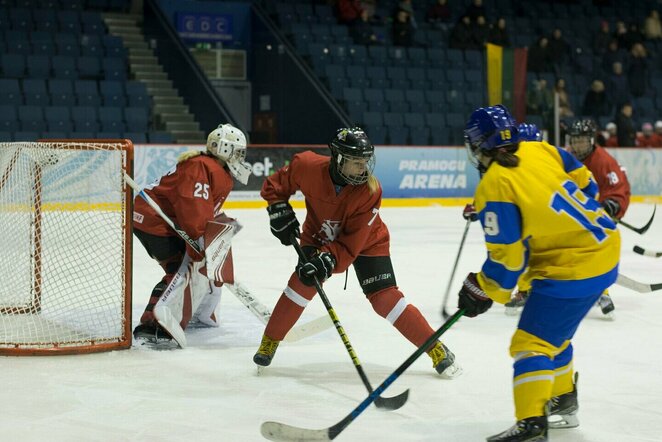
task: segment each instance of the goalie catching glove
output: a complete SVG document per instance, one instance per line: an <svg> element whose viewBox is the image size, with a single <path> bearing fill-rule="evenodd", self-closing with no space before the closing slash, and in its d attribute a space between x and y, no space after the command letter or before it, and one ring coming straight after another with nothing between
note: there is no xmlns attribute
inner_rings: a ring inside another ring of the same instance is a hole
<svg viewBox="0 0 662 442"><path fill-rule="evenodd" d="M464 316L470 317L474 317L487 311L492 306L493 302L481 288L475 273L469 273L464 281L459 293L458 308L465 309Z"/></svg>
<svg viewBox="0 0 662 442"><path fill-rule="evenodd" d="M321 283L331 276L336 265L336 261L332 254L327 252L318 252L318 253L310 257L308 261L304 263L300 261L297 265L296 270L298 276L302 283L307 286L315 286L315 278Z"/></svg>
<svg viewBox="0 0 662 442"><path fill-rule="evenodd" d="M291 245L290 237L293 235L298 239L300 236L299 227L300 225L297 219L294 211L291 205L287 202L277 202L268 206L267 210L269 214L271 231L274 236L278 238L283 245Z"/></svg>

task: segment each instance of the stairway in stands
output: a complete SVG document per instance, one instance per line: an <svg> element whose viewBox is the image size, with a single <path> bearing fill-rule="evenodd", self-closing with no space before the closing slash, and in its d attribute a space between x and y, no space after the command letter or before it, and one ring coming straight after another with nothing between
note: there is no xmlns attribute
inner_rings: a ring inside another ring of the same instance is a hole
<svg viewBox="0 0 662 442"><path fill-rule="evenodd" d="M205 133L200 130L199 123L195 121L194 117L162 67L149 45L145 40L140 23L140 16L123 13L104 13L103 17L110 34L121 37L129 53L129 67L132 77L144 83L153 101L153 107L152 112L156 129L166 131L171 134L177 144L199 144L204 143Z"/></svg>

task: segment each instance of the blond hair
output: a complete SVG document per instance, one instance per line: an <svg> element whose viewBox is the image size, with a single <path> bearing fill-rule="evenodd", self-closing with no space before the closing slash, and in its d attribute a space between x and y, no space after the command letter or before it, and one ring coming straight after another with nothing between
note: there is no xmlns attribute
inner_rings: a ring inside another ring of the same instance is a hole
<svg viewBox="0 0 662 442"><path fill-rule="evenodd" d="M374 194L379 188L379 182L377 178L373 175L369 175L368 179L366 183L369 189L371 194Z"/></svg>
<svg viewBox="0 0 662 442"><path fill-rule="evenodd" d="M187 160L198 156L204 153L201 151L188 151L179 155L177 162L178 163L180 163Z"/></svg>

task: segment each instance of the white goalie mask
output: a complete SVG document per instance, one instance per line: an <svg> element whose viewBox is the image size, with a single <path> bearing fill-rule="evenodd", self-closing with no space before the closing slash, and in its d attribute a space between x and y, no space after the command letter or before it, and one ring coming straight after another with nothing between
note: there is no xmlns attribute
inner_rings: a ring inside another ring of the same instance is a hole
<svg viewBox="0 0 662 442"><path fill-rule="evenodd" d="M209 134L207 141L207 149L212 155L225 162L234 178L245 186L252 171L251 166L245 161L246 155L246 138L243 132L230 124L221 124Z"/></svg>

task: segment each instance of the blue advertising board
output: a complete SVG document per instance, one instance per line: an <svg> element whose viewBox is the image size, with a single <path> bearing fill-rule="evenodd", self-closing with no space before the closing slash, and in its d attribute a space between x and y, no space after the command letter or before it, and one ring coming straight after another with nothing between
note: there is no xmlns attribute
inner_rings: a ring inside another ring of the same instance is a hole
<svg viewBox="0 0 662 442"><path fill-rule="evenodd" d="M176 29L182 39L193 41L230 41L235 40L233 14L194 12L177 12L176 17Z"/></svg>

